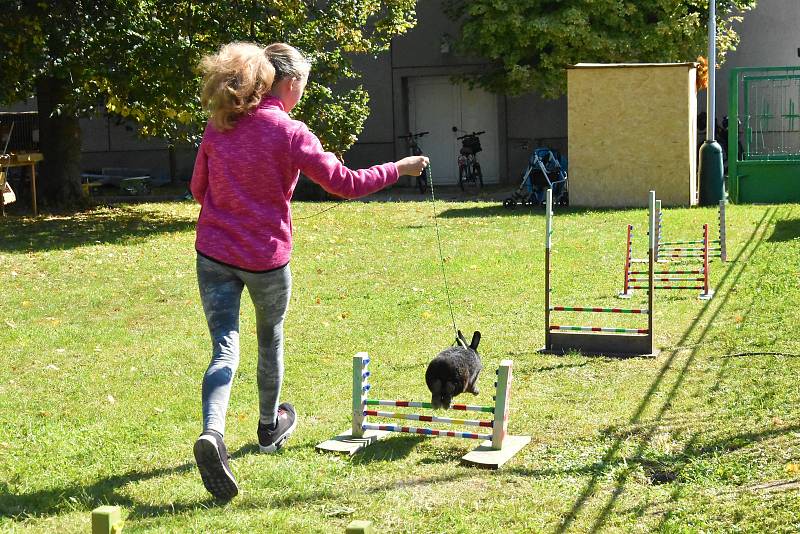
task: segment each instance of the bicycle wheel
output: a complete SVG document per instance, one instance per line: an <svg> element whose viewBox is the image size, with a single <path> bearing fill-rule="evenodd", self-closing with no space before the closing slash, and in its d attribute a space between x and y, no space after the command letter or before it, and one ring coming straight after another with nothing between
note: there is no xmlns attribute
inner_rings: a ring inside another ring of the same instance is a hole
<svg viewBox="0 0 800 534"><path fill-rule="evenodd" d="M478 161L475 161L473 165L473 176L479 189L483 189L483 181L482 170Z"/></svg>
<svg viewBox="0 0 800 534"><path fill-rule="evenodd" d="M458 183L461 190L465 192L465 183L469 178L467 170L467 165L459 165L459 172Z"/></svg>

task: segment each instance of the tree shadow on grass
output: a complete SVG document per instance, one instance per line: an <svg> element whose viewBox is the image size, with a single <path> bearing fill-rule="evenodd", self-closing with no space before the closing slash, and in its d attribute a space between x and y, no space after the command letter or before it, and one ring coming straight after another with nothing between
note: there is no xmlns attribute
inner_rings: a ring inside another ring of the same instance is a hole
<svg viewBox="0 0 800 534"><path fill-rule="evenodd" d="M186 232L194 229L195 217L180 217L164 211L121 206L112 208L102 208L70 215L32 219L22 218L7 218L0 226L0 252L35 252L49 250L60 250L102 243L115 244L145 238L152 235L175 232Z"/></svg>
<svg viewBox="0 0 800 534"><path fill-rule="evenodd" d="M785 242L800 239L800 219L785 219L777 222L772 233L766 241L773 242Z"/></svg>
<svg viewBox="0 0 800 534"><path fill-rule="evenodd" d="M184 474L197 468L194 463L185 463L178 466L141 471L130 471L117 475L102 478L90 484L77 484L41 490L23 494L13 494L5 483L0 483L0 515L20 521L29 518L56 515L61 512L71 511L77 506L92 509L97 506L111 503L128 508L134 508L139 504L117 491L129 484L160 477ZM213 506L216 502L210 498L208 500L189 503L175 503L174 512L190 509Z"/></svg>
<svg viewBox="0 0 800 534"><path fill-rule="evenodd" d="M196 465L193 461L180 465L139 471L133 470L99 479L90 484L76 484L52 488L21 494L13 494L6 483L0 482L0 517L8 517L16 521L20 521L33 517L53 516L63 512L73 511L77 506L90 509L107 504L117 505L127 509L129 517L142 517L180 513L188 510L203 509L227 504L209 497L205 499L186 502L175 502L162 506L145 505L134 500L119 491L130 484L149 480L196 472ZM258 446L248 443L230 455L232 460L258 452ZM199 473L196 479L200 485Z"/></svg>

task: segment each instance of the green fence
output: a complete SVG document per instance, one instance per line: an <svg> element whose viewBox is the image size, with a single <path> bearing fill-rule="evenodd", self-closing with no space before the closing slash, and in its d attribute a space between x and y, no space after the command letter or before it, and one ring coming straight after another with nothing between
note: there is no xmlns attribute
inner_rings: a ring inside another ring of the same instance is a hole
<svg viewBox="0 0 800 534"><path fill-rule="evenodd" d="M735 202L800 202L800 66L752 67L735 68L731 70L729 97L728 170L728 183L730 199ZM741 122L741 131L736 129Z"/></svg>

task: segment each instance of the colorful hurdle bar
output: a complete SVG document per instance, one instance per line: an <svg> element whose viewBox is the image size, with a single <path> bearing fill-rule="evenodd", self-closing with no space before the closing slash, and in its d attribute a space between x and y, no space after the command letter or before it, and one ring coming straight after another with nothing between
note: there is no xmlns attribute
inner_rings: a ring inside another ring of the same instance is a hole
<svg viewBox="0 0 800 534"><path fill-rule="evenodd" d="M708 300L712 298L714 293L710 286L709 261L711 253L708 227L706 223L703 228L703 239L699 242L703 245L698 248L685 248L665 249L667 253L659 255L658 241L661 235L659 230L656 231L656 258L660 268L663 266L663 270L653 271L654 276L653 281L659 283L653 287L658 290L702 290L698 297L702 300ZM618 296L622 298L631 298L634 289L650 289L641 283L650 281L644 278L649 272L633 271L633 265L642 263L649 260L632 258L633 226L628 224L627 233L623 290ZM702 259L702 267L698 269L682 270L672 270L665 265L677 261L691 261L695 258ZM724 237L724 202L720 202L720 235ZM660 201L656 199L656 214L660 217ZM720 258L726 258L723 252ZM687 252L675 253L682 250Z"/></svg>
<svg viewBox="0 0 800 534"><path fill-rule="evenodd" d="M552 290L551 285L551 254L553 230L552 191L548 190L546 194L545 278L545 347L539 352L561 354L571 351L579 351L586 354L599 354L625 356L646 355L654 355L658 352L653 345L653 259L655 255L655 239L651 240L649 258L648 283L648 302L648 308L585 307L573 306L555 306L550 304ZM634 314L648 315L648 328L621 328L597 326L576 326L551 324L551 312L572 312ZM655 192L651 190L649 201L650 229L655 227ZM630 266L630 254L631 232L628 236L628 253L626 257L626 273ZM650 235L656 236L651 230Z"/></svg>
<svg viewBox="0 0 800 534"><path fill-rule="evenodd" d="M369 399L368 393L372 387L367 381L371 373L367 370L370 360L366 353L358 353L353 360L353 388L352 425L350 431L318 445L317 450L353 454L359 450L392 433L407 433L421 435L482 440L482 444L462 458L462 463L484 467L498 468L530 442L530 436L512 436L507 433L513 361L504 359L496 372L494 406L485 406L461 404L451 404L451 410L492 413L493 419L467 419L370 409L367 406L392 406L396 407L432 409L431 403L426 402L399 400ZM492 429L490 433L482 433L368 422L368 417L408 420Z"/></svg>
<svg viewBox="0 0 800 534"><path fill-rule="evenodd" d="M664 258L673 259L686 257L693 258L703 257L704 248L708 248L708 258L719 258L723 262L727 262L726 231L726 202L723 198L719 203L718 212L718 239L708 241L707 246L705 236L702 240L663 241L663 214L660 200L656 200L657 223L656 262L662 262Z"/></svg>

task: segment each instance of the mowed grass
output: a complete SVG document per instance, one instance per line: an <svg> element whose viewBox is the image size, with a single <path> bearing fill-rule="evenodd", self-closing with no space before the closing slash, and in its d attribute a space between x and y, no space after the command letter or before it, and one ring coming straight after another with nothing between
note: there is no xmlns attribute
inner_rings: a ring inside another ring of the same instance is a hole
<svg viewBox="0 0 800 534"><path fill-rule="evenodd" d="M190 449L201 429L200 383L210 355L210 344L196 286L193 243L197 206L191 203L149 204L32 220L9 218L0 223L0 329L0 531L88 532L91 510L101 504L121 505L129 532L341 532L352 519L372 520L378 532L642 532L796 532L800 525L800 390L797 379L800 368L800 205L728 207L729 264L712 263L713 301L700 302L695 291L657 293L655 319L657 359L538 355L544 340L543 212L529 210L505 211L495 203L437 203L446 270L457 326L468 334L480 329L484 368L479 397L459 397L468 403L491 404L493 370L503 358L515 360L510 432L532 436L532 443L499 472L460 466L458 460L476 444L467 440L396 435L349 459L316 453L313 446L350 426L352 355L363 350L372 355L372 397L427 400L424 372L430 358L454 341L429 203L349 203L319 214L329 203L295 203L294 287L286 328L286 372L282 399L296 404L301 423L285 449L277 455L257 454L256 348L252 305L245 297L241 315L242 355L229 410L226 440L243 493L229 504L217 506L204 491ZM646 302L642 291L630 303L616 298L622 282L625 224L636 224L635 255L644 256L645 210L596 211L557 209L553 247L553 305L639 306ZM704 221L716 232L716 209L665 209L664 232L668 240L699 237ZM646 317L564 313L553 317L561 323L635 327Z"/></svg>

